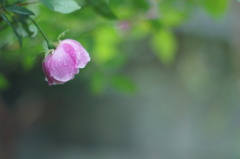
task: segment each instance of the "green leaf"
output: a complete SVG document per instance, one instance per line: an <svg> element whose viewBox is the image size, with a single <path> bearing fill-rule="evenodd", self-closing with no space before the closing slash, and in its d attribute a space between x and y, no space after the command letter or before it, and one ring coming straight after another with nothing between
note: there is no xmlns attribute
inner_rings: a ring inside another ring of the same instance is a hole
<svg viewBox="0 0 240 159"><path fill-rule="evenodd" d="M19 42L20 46L22 46L22 38L16 30L16 28L14 28L14 27L9 20L6 15L2 14L1 13L2 18L12 29Z"/></svg>
<svg viewBox="0 0 240 159"><path fill-rule="evenodd" d="M54 0L38 0L42 2L42 4L51 10L54 10L53 1Z"/></svg>
<svg viewBox="0 0 240 159"><path fill-rule="evenodd" d="M164 24L163 25L171 27L175 26L179 26L186 18L186 14L184 12L172 9L166 9L168 10L164 10L162 14L163 14L163 15L160 20L162 20L160 21Z"/></svg>
<svg viewBox="0 0 240 159"><path fill-rule="evenodd" d="M151 43L151 46L154 52L162 63L166 65L167 65L171 64L174 60L175 58L177 45L177 41L176 41L175 37L171 31L166 29L161 29L163 30L160 30L153 35Z"/></svg>
<svg viewBox="0 0 240 159"><path fill-rule="evenodd" d="M80 9L81 7L73 0L51 0L53 1L54 11L55 11L66 14L69 13L73 12Z"/></svg>
<svg viewBox="0 0 240 159"><path fill-rule="evenodd" d="M22 25L22 27L27 34L27 35L31 37L35 37L37 35L38 31L39 30L35 27L37 26L31 25L29 25L27 21L29 18L27 15L19 15L18 20Z"/></svg>
<svg viewBox="0 0 240 159"><path fill-rule="evenodd" d="M135 93L137 89L135 84L132 80L125 76L117 75L118 76L113 76L111 79L111 83L114 88L122 92L129 93Z"/></svg>
<svg viewBox="0 0 240 159"><path fill-rule="evenodd" d="M104 91L106 87L106 80L107 80L105 75L99 72L95 72L92 76L90 80L90 86L91 90L94 94L98 95L104 92Z"/></svg>
<svg viewBox="0 0 240 159"><path fill-rule="evenodd" d="M34 37L38 34L38 30L36 26L34 25L29 25L28 28L31 33L32 34L28 34L32 37Z"/></svg>
<svg viewBox="0 0 240 159"><path fill-rule="evenodd" d="M9 87L9 83L5 76L1 73L0 74L0 90L4 90L8 88Z"/></svg>
<svg viewBox="0 0 240 159"><path fill-rule="evenodd" d="M133 0L132 3L132 4L136 9L145 10L146 11L149 7L149 2L146 0Z"/></svg>
<svg viewBox="0 0 240 159"><path fill-rule="evenodd" d="M139 24L135 26L130 33L130 37L134 39L138 39L138 40L146 37L148 34L151 28L151 25L148 24L151 24L147 21L142 21L144 22L138 23Z"/></svg>
<svg viewBox="0 0 240 159"><path fill-rule="evenodd" d="M117 45L120 39L119 38L116 33L112 27L99 27L96 33L95 34L95 43L93 51L93 56L95 57L96 61L102 64L113 59L115 57L116 57L118 51L117 49Z"/></svg>
<svg viewBox="0 0 240 159"><path fill-rule="evenodd" d="M34 13L26 8L20 6L14 5L15 6L11 6L5 7L6 10L16 13L26 15L34 15Z"/></svg>
<svg viewBox="0 0 240 159"><path fill-rule="evenodd" d="M22 64L25 71L28 71L32 69L34 65L34 62L33 57L29 56L27 56L22 60Z"/></svg>
<svg viewBox="0 0 240 159"><path fill-rule="evenodd" d="M201 0L203 6L206 11L210 14L215 17L218 17L224 14L228 6L228 0Z"/></svg>
<svg viewBox="0 0 240 159"><path fill-rule="evenodd" d="M73 12L80 9L81 8L76 1L72 0L40 0L45 6L54 11L66 14L69 13Z"/></svg>
<svg viewBox="0 0 240 159"><path fill-rule="evenodd" d="M109 6L109 5L106 0L87 0L87 1L90 5L91 6L93 7L96 12L109 19L117 19L116 15L113 12Z"/></svg>

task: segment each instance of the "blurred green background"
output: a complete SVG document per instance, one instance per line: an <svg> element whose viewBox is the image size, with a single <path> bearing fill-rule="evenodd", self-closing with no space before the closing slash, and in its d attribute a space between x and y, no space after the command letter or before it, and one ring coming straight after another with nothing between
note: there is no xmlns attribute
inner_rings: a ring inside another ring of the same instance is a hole
<svg viewBox="0 0 240 159"><path fill-rule="evenodd" d="M26 6L37 15L33 18L42 28L50 39L56 40L59 34L68 29L70 30L65 37L77 40L87 49L91 57L90 63L72 80L62 85L48 87L41 66L43 56L38 54L44 47L43 39L34 26L30 27L36 35L32 38L26 36L23 40L23 48L20 47L10 28L2 29L0 33L0 139L1 146L0 158L7 159L123 159L232 159L240 158L240 79L240 25L239 21L240 9L240 3L234 0L112 0L106 1L81 0L77 1L82 9L69 14L63 14L52 11L40 4ZM19 25L19 33L24 34L23 27Z"/></svg>

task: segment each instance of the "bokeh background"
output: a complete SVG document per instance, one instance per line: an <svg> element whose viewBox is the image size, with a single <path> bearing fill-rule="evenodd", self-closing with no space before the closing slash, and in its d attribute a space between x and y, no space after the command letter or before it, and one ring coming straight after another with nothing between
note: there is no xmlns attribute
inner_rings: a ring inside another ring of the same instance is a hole
<svg viewBox="0 0 240 159"><path fill-rule="evenodd" d="M105 6L91 5L86 5L85 1L76 1L83 6L81 10L68 14L63 14L51 11L40 4L26 6L36 14L35 20L42 28L50 39L56 39L59 34L67 29L71 30L64 37L78 40L88 51L91 57L91 61L74 79L62 85L48 86L41 68L41 63L43 56L38 54L44 47L43 39L30 23L34 38L27 37L23 39L23 48L20 47L10 28L2 29L0 33L0 127L1 159L124 159L235 159L240 158L240 48L240 3L234 0L145 0L120 1L110 0ZM19 31L24 34L19 25Z"/></svg>

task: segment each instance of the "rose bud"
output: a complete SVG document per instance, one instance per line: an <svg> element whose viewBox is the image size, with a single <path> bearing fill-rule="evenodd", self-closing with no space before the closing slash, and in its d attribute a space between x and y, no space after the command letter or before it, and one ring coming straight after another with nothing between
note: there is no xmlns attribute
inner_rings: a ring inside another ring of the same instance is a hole
<svg viewBox="0 0 240 159"><path fill-rule="evenodd" d="M75 74L78 74L80 68L84 68L89 61L90 61L90 57L88 53L79 42L69 39L65 39L67 40L62 40L56 48L56 49L50 52L45 58L42 64L43 70L44 72L49 85L62 84L74 78Z"/></svg>

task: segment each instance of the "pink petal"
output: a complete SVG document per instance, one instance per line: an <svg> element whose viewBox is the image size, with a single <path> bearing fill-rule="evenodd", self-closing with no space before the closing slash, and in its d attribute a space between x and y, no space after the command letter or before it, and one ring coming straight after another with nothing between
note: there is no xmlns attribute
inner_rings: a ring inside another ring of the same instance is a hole
<svg viewBox="0 0 240 159"><path fill-rule="evenodd" d="M49 85L52 85L53 83L53 79L50 74L50 66L51 66L49 58L50 58L50 54L46 56L42 64L43 70L44 72Z"/></svg>
<svg viewBox="0 0 240 159"><path fill-rule="evenodd" d="M49 85L60 84L62 84L74 78L75 74L79 74L79 68L84 68L86 65L90 60L89 54L87 52L81 45L81 44L76 41L68 39L60 42L56 49L46 56L42 64L43 70L44 72Z"/></svg>
<svg viewBox="0 0 240 159"><path fill-rule="evenodd" d="M77 67L77 54L74 48L71 44L65 43L59 43L61 44L57 47L62 47L62 50L63 48L65 52L71 57L74 62L76 69Z"/></svg>
<svg viewBox="0 0 240 159"><path fill-rule="evenodd" d="M90 61L90 57L88 53L82 46L80 43L74 40L68 39L61 41L60 45L66 43L71 45L69 46L72 46L75 51L73 52L74 51L67 52L71 54L71 56L75 58L76 60L76 67L79 68L84 68L89 61Z"/></svg>
<svg viewBox="0 0 240 159"><path fill-rule="evenodd" d="M65 51L60 45L53 53L54 54L50 55L51 57L50 59L51 63L50 72L50 76L54 78L56 84L58 84L58 82L66 82L69 80L73 79L75 74L76 74L77 70L77 68L75 68L75 63L69 55Z"/></svg>

